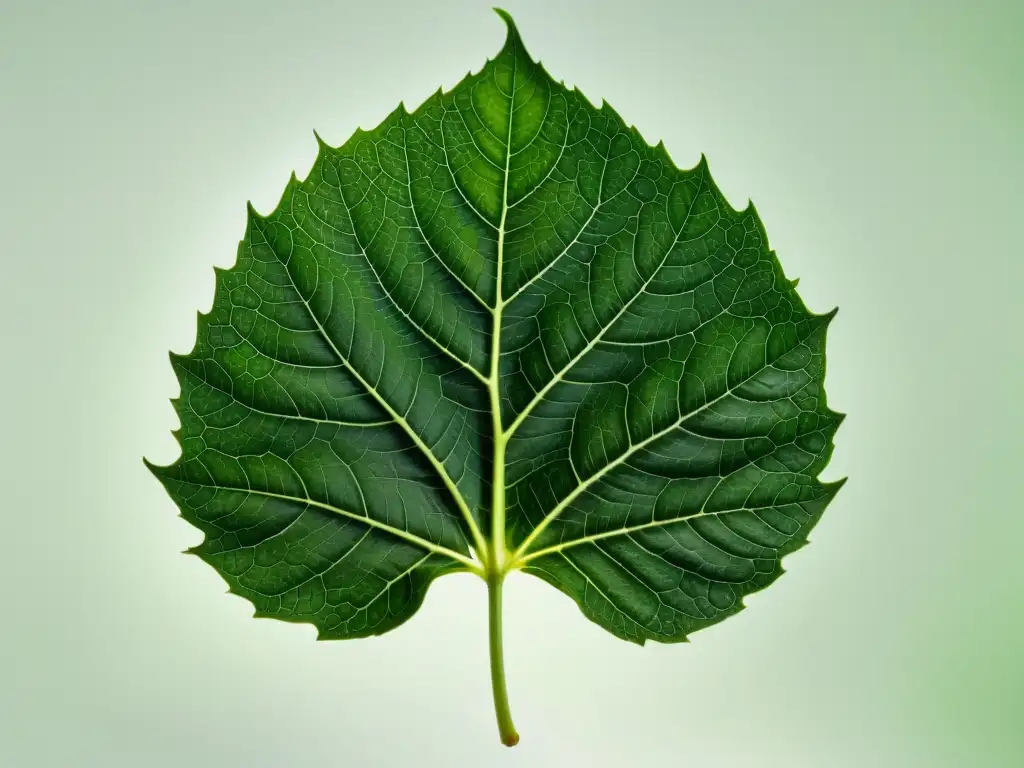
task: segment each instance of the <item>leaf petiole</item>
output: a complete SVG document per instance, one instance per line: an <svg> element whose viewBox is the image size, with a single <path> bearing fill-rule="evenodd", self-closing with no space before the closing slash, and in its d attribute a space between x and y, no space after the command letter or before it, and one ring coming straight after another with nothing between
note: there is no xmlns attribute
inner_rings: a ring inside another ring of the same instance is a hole
<svg viewBox="0 0 1024 768"><path fill-rule="evenodd" d="M508 699L504 668L502 633L502 589L505 573L492 571L487 578L489 626L489 641L490 663L493 696L500 737L503 744L510 747L516 745L520 740L512 719Z"/></svg>

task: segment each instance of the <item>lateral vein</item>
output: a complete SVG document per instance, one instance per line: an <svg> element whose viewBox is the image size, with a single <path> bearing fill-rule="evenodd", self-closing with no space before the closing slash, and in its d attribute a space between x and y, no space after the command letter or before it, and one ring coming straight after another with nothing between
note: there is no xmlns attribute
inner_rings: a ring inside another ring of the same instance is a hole
<svg viewBox="0 0 1024 768"><path fill-rule="evenodd" d="M366 515L362 515L309 498L304 498L248 488L239 488L182 480L182 484L259 496L311 506L357 521L395 536L435 554L446 556L458 562L474 573L480 573L480 563L450 548L436 544L417 535L389 525Z"/></svg>
<svg viewBox="0 0 1024 768"><path fill-rule="evenodd" d="M477 303L491 315L494 309L474 290L443 260L430 241L420 221L413 197L411 182L411 165L408 153L408 128L405 127L403 118L403 151L405 159L407 172L407 180L406 185L409 195L409 203L416 226L423 238L424 242L430 251L446 270Z"/></svg>
<svg viewBox="0 0 1024 768"><path fill-rule="evenodd" d="M760 368L699 407L681 416L663 429L653 433L642 441L633 444L617 458L607 464L576 487L546 515L524 540L513 554L513 562L520 561L533 543L539 536L572 502L609 472L625 463L639 451L675 430L691 418L720 402L762 372L765 368Z"/></svg>
<svg viewBox="0 0 1024 768"><path fill-rule="evenodd" d="M618 536L625 536L638 531L666 526L700 517L710 517L745 511L755 511L775 508L776 505L745 506L707 512L706 507L707 499L700 509L688 514L615 529L572 539L541 549L526 553L517 562L517 567L521 567L533 560L551 554L560 553L566 550L580 545Z"/></svg>
<svg viewBox="0 0 1024 768"><path fill-rule="evenodd" d="M509 439L535 408L542 401L554 386L563 381L563 377L602 340L604 336L629 309L639 296L643 295L648 287L658 274L676 246L689 218L693 206L705 181L703 171L697 193L694 198L679 231L658 265L636 293L623 305L612 319L587 343L583 349L570 359L530 401L504 433Z"/></svg>
<svg viewBox="0 0 1024 768"><path fill-rule="evenodd" d="M388 414L406 433L439 475L463 516L472 536L480 558L486 558L486 542L464 497L444 467L431 450L403 416L397 412L377 390L364 378L339 349L324 327L307 300L292 280L293 286L322 337L346 369ZM285 270L291 279L291 274L285 263Z"/></svg>
<svg viewBox="0 0 1024 768"><path fill-rule="evenodd" d="M385 295L391 304L416 331L437 350L462 367L482 383L486 382L484 376L469 362L463 359L447 348L416 321L398 302L385 285L381 275L371 260L366 249L360 242L355 232L354 218L351 207L346 202L342 191L341 196L349 216L353 221L353 236L369 267ZM327 227L332 227L329 223L320 218L316 213L311 213L315 218ZM324 245L330 250L336 252L332 247Z"/></svg>

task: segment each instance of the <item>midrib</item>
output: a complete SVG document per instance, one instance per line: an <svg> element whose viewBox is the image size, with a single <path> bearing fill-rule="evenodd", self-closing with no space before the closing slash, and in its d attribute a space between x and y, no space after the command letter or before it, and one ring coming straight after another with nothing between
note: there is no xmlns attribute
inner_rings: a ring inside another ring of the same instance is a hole
<svg viewBox="0 0 1024 768"><path fill-rule="evenodd" d="M508 205L508 184L511 153L513 115L515 107L516 77L515 58L513 64L507 128L506 151L500 220L498 228L495 297L495 306L493 317L490 370L488 384L492 417L492 440L493 444L492 471L492 521L491 550L484 568L493 573L504 573L507 558L505 539L505 513L506 509L505 476L505 457L508 438L504 431L501 414L500 380L501 333L504 302L503 293L503 255Z"/></svg>

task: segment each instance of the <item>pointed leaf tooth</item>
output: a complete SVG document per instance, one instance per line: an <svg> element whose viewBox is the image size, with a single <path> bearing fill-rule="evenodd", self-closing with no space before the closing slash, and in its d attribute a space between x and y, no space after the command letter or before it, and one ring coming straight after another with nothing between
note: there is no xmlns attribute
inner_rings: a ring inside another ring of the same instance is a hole
<svg viewBox="0 0 1024 768"><path fill-rule="evenodd" d="M706 160L702 153L702 160L705 172L704 179L704 184L710 191L720 205L724 205L733 218L740 216L742 211L734 207L714 179L707 165Z"/></svg>
<svg viewBox="0 0 1024 768"><path fill-rule="evenodd" d="M849 478L847 476L834 481L822 483L830 493L829 501L836 496L841 488L846 484Z"/></svg>
<svg viewBox="0 0 1024 768"><path fill-rule="evenodd" d="M167 469L170 465L159 465L152 462L144 456L142 458L144 465L148 470L159 478L161 472Z"/></svg>
<svg viewBox="0 0 1024 768"><path fill-rule="evenodd" d="M663 139L659 139L658 143L653 148L654 154L666 165L672 168L676 168L677 167L666 147Z"/></svg>

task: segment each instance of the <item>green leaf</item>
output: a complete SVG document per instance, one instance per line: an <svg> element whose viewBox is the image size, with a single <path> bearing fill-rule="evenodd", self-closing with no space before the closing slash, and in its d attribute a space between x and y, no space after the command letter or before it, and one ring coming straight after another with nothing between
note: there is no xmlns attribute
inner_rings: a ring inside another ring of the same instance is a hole
<svg viewBox="0 0 1024 768"><path fill-rule="evenodd" d="M518 569L539 576L573 599L591 621L626 640L675 642L742 609L744 596L768 585L782 573L781 558L800 547L841 484L819 482L841 416L828 408L823 388L826 328L833 314L811 314L781 270L753 206L734 211L714 184L704 158L691 170L678 170L660 143L652 148L606 104L598 107L554 80L528 54L508 14L499 11L509 29L501 53L449 92L439 91L411 114L402 105L372 131L358 131L339 149L321 144L307 179L292 177L276 210L264 217L251 209L235 267L218 271L213 308L199 317L197 342L191 354L170 356L178 378L181 458L167 467L151 466L187 520L206 534L194 551L264 616L314 624L322 640L361 637L390 631L416 613L432 580L446 573L474 572L488 583L492 682L502 741L518 741L508 709L501 650L501 589L506 573Z"/></svg>

